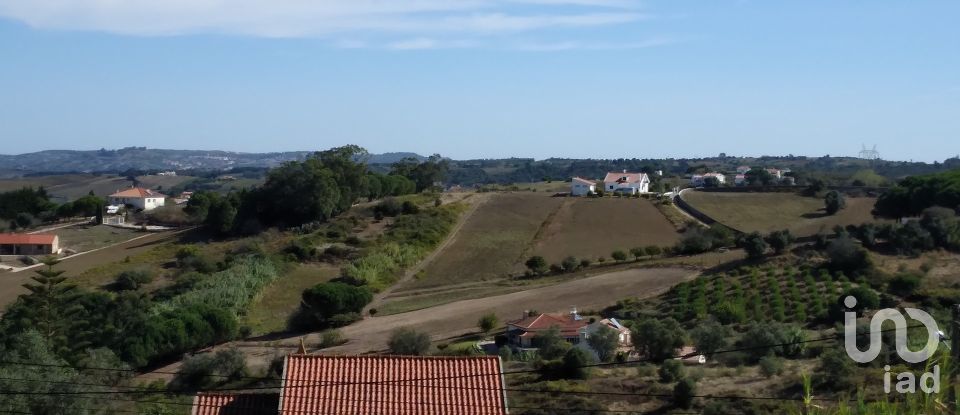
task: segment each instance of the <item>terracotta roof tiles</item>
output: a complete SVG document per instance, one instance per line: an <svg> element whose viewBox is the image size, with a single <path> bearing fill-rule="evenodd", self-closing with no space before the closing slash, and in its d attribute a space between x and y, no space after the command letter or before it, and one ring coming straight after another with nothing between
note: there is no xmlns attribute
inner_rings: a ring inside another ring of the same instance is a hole
<svg viewBox="0 0 960 415"><path fill-rule="evenodd" d="M367 415L420 414L499 415L507 413L503 391L502 370L499 358L495 356L467 357L358 356L331 356L291 355L286 358L280 409L281 415L306 413Z"/></svg>
<svg viewBox="0 0 960 415"><path fill-rule="evenodd" d="M49 234L21 234L7 233L5 234L0 234L0 244L5 245L51 245L57 240L57 235Z"/></svg>
<svg viewBox="0 0 960 415"><path fill-rule="evenodd" d="M277 415L279 395L275 393L271 394L251 394L240 393L236 394L210 393L201 393L194 397L192 415Z"/></svg>

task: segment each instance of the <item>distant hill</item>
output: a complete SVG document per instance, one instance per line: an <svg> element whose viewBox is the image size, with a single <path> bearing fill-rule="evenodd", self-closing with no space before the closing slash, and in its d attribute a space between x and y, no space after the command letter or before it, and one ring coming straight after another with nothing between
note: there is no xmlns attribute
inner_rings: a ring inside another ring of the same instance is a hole
<svg viewBox="0 0 960 415"><path fill-rule="evenodd" d="M51 150L15 155L0 155L0 171L6 174L25 174L43 172L55 173L74 172L121 172L129 169L142 170L226 170L237 168L267 168L276 166L288 161L304 159L310 152L243 153L224 151L150 149L143 147L129 147L116 150L105 149L88 151L64 150ZM369 164L390 164L407 157L423 159L419 154L405 152L372 154L368 160Z"/></svg>

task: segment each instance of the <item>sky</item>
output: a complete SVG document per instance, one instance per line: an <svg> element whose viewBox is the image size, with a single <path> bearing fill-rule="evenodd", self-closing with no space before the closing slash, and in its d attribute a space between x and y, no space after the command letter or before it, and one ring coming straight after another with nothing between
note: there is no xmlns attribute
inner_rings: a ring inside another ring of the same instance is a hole
<svg viewBox="0 0 960 415"><path fill-rule="evenodd" d="M876 146L884 159L935 161L960 154L960 9L959 1L776 0L0 0L0 154L15 154L50 149L92 149L137 146L258 152L323 149L350 143L375 152L410 151L462 159L513 157L634 158L783 155L855 156L863 145Z"/></svg>

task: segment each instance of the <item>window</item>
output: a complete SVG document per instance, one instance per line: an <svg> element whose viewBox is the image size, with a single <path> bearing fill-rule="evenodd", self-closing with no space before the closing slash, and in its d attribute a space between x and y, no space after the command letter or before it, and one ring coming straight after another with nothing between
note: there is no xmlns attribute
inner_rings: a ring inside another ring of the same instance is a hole
<svg viewBox="0 0 960 415"><path fill-rule="evenodd" d="M610 190L613 190L614 188L613 184L612 186L611 184L609 187Z"/></svg>

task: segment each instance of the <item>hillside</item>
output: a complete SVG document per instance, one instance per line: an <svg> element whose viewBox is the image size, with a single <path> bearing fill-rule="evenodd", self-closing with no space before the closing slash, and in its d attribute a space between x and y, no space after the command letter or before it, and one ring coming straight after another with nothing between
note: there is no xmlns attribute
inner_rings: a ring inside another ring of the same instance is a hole
<svg viewBox="0 0 960 415"><path fill-rule="evenodd" d="M45 172L49 173L62 172L120 172L131 169L136 170L226 170L238 168L265 168L274 167L288 161L302 159L312 152L306 151L263 153L247 153L213 150L209 151L197 150L151 149L144 147L128 147L123 149L113 150L102 149L86 151L64 150L51 150L15 155L0 155L0 169L8 176ZM407 157L424 158L414 153L396 152L396 153L370 154L368 164L390 164Z"/></svg>

